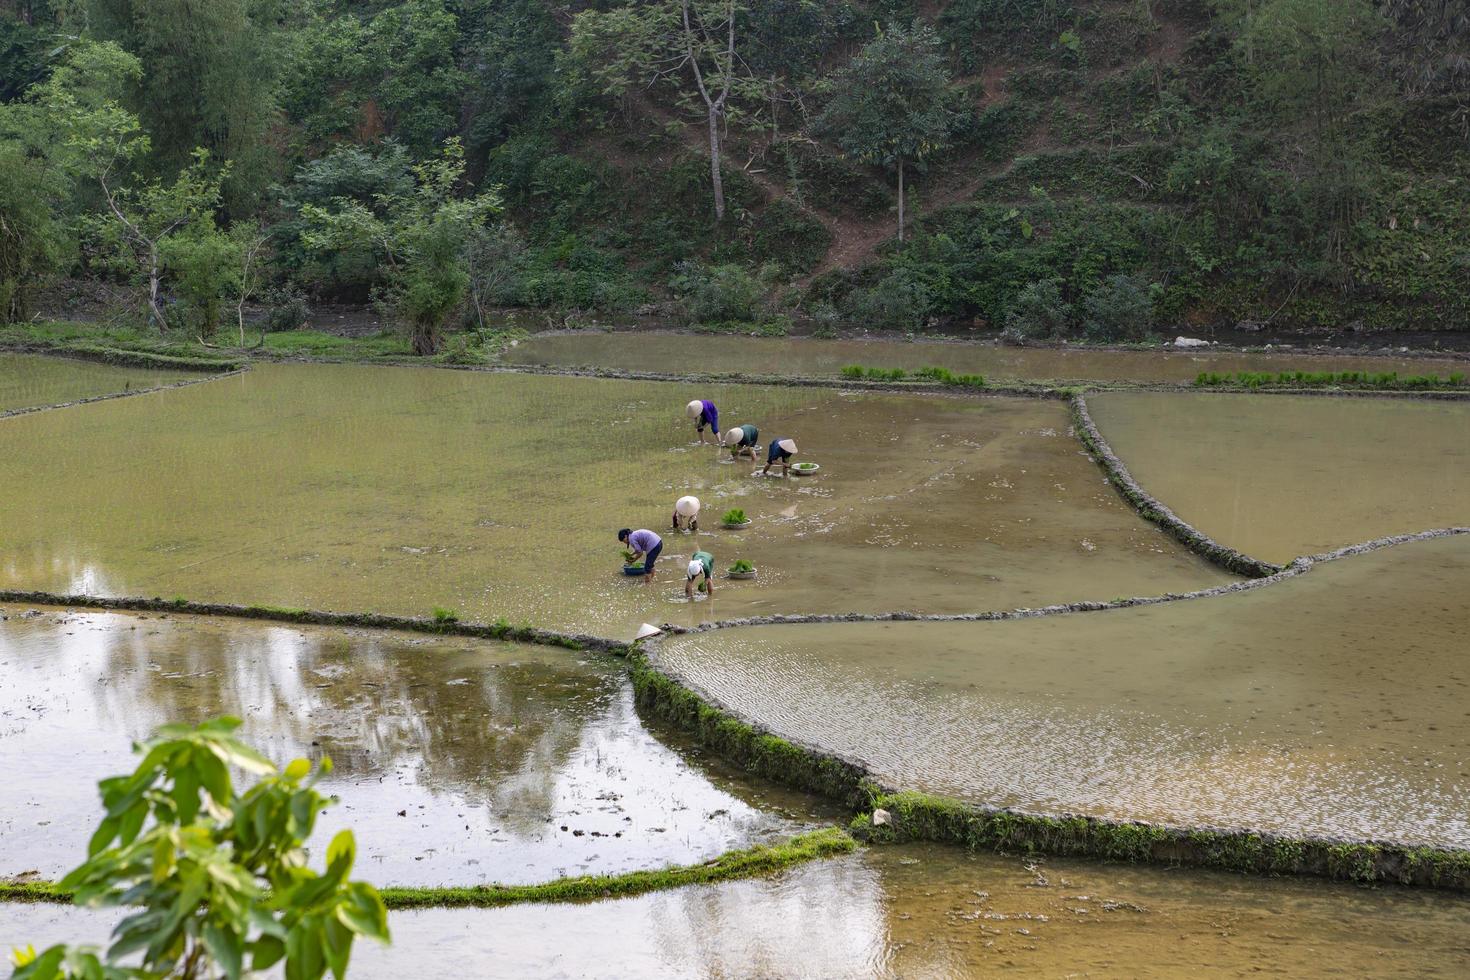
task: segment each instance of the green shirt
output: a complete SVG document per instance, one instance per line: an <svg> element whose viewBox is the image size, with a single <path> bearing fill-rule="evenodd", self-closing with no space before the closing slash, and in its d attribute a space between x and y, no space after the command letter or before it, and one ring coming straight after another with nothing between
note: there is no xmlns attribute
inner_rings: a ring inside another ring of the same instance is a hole
<svg viewBox="0 0 1470 980"><path fill-rule="evenodd" d="M691 560L698 561L703 565L707 577L712 577L713 561L713 554L703 551L697 551L691 556Z"/></svg>
<svg viewBox="0 0 1470 980"><path fill-rule="evenodd" d="M744 424L739 427L743 434L743 437L740 445L754 447L758 441L759 435L757 427L752 424Z"/></svg>

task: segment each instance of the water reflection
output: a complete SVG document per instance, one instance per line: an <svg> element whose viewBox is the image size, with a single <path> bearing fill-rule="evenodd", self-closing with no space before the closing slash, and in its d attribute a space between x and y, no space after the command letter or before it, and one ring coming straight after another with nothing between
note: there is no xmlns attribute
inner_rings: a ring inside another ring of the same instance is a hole
<svg viewBox="0 0 1470 980"><path fill-rule="evenodd" d="M0 759L13 788L0 802L0 831L6 842L7 874L32 869L55 876L75 863L98 816L94 780L132 767L127 745L166 721L195 721L229 712L245 718L244 735L278 761L329 753L336 767L325 786L343 801L323 818L322 836L345 824L356 829L367 875L382 883L540 881L562 874L605 873L697 860L795 827L776 812L806 805L796 795L755 794L720 768L695 767L648 732L634 713L630 689L618 667L567 651L498 644L266 626L173 617L48 613L30 616L12 608L0 626L0 662L8 694L0 713Z"/></svg>
<svg viewBox="0 0 1470 980"><path fill-rule="evenodd" d="M489 910L434 910L392 913L393 947L360 944L353 953L353 977L386 978L458 972L479 977L917 977L1102 975L1139 977L1232 976L1261 971L1294 976L1457 977L1466 968L1470 903L1460 896L1393 889L1368 890L1310 881L1253 879L1220 874L970 855L956 849L907 846L809 864L770 879L691 887L631 899ZM58 907L0 905L0 946L33 941L38 947L63 939L102 940L112 917Z"/></svg>

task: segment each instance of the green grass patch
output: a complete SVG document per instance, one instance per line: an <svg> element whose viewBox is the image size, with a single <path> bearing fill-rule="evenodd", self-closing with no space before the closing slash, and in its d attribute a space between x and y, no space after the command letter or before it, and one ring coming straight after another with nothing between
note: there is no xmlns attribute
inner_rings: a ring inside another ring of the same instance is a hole
<svg viewBox="0 0 1470 980"><path fill-rule="evenodd" d="M955 374L946 368L930 366L918 369L911 374L914 379L936 382L947 386L971 388L986 388L986 379L980 374ZM890 382L903 380L910 375L904 368L883 368L858 365L847 365L840 369L841 376L848 379Z"/></svg>
<svg viewBox="0 0 1470 980"><path fill-rule="evenodd" d="M836 827L808 832L776 845L760 845L728 852L708 862L608 876L586 876L560 879L535 885L500 885L421 887L390 887L379 890L388 909L407 909L437 907L493 907L525 903L585 901L634 895L693 884L707 884L765 875L812 860L849 853L857 847L853 837ZM0 882L0 901L69 903L73 895L51 882Z"/></svg>
<svg viewBox="0 0 1470 980"><path fill-rule="evenodd" d="M743 574L751 572L755 570L753 563L745 559L739 559L729 567L728 572L732 574Z"/></svg>
<svg viewBox="0 0 1470 980"><path fill-rule="evenodd" d="M1371 372L1361 371L1323 372L1288 371L1284 372L1242 372L1230 373L1200 372L1193 383L1197 387L1236 387L1254 390L1273 387L1296 388L1325 387L1386 390L1446 390L1466 387L1466 374L1456 372L1443 379L1436 375L1411 375L1401 376L1396 372Z"/></svg>
<svg viewBox="0 0 1470 980"><path fill-rule="evenodd" d="M722 523L729 524L744 524L748 519L746 513L740 508L733 508L724 513L722 519Z"/></svg>

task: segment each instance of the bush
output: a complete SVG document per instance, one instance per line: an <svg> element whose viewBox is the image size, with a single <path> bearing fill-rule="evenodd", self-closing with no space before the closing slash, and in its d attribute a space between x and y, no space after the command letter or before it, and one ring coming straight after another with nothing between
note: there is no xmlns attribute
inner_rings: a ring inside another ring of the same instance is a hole
<svg viewBox="0 0 1470 980"><path fill-rule="evenodd" d="M896 269L870 288L856 290L847 297L846 305L849 317L864 324L886 329L917 330L925 324L932 307L932 294L928 286L908 269Z"/></svg>
<svg viewBox="0 0 1470 980"><path fill-rule="evenodd" d="M1045 279L1031 282L1017 295L1006 318L1006 335L1015 339L1058 339L1067 335L1072 319L1072 306L1063 299L1058 279Z"/></svg>
<svg viewBox="0 0 1470 980"><path fill-rule="evenodd" d="M310 316L310 308L304 295L292 285L270 290L265 297L265 311L260 325L267 332L285 332L299 329L305 326Z"/></svg>
<svg viewBox="0 0 1470 980"><path fill-rule="evenodd" d="M1149 286L1135 277L1120 274L1112 276L1085 296L1082 303L1083 313L1083 328L1088 338L1105 341L1142 340L1150 334L1153 324L1152 299Z"/></svg>
<svg viewBox="0 0 1470 980"><path fill-rule="evenodd" d="M763 283L743 266L732 264L705 267L695 261L677 263L670 287L680 298L689 317L696 322L752 321L756 319L759 305L766 291Z"/></svg>

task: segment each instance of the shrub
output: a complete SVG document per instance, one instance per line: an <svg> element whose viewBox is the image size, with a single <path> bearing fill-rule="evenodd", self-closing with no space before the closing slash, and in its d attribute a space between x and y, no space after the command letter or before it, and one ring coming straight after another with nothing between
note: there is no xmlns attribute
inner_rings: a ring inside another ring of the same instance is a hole
<svg viewBox="0 0 1470 980"><path fill-rule="evenodd" d="M286 977L319 980L329 969L339 978L345 974L352 944L359 935L387 941L389 934L383 900L370 884L346 880L356 856L352 831L341 830L325 849L325 872L308 869L306 845L319 814L334 801L315 790L315 782L332 768L324 757L315 776L307 759L293 760L283 771L233 735L240 720L223 717L197 726L167 725L137 750L143 757L133 773L101 780L99 787L106 815L89 842L87 860L59 882L79 905L130 908L113 931L114 942L105 957L94 949L55 945L37 955L30 948L17 952L15 979L38 980L66 977L181 976L240 976L243 966L261 972L284 960ZM140 972L103 965L142 951ZM261 780L241 794L233 786L234 772L252 773Z"/></svg>
<svg viewBox="0 0 1470 980"><path fill-rule="evenodd" d="M1135 277L1118 274L1110 277L1086 296L1083 301L1083 328L1089 338L1106 341L1139 340L1148 336L1153 326L1152 299L1149 286Z"/></svg>
<svg viewBox="0 0 1470 980"><path fill-rule="evenodd" d="M729 264L706 267L696 262L686 261L677 264L669 286L680 298L689 317L698 322L749 321L756 319L759 305L766 290L761 281L742 265Z"/></svg>
<svg viewBox="0 0 1470 980"><path fill-rule="evenodd" d="M310 308L304 295L293 286L284 286L271 290L266 294L264 315L261 321L262 328L267 332L285 332L299 329L305 326L310 316Z"/></svg>
<svg viewBox="0 0 1470 980"><path fill-rule="evenodd" d="M847 298L847 312L849 317L864 324L886 329L917 330L924 325L934 304L930 288L908 269L896 269L870 288L854 290Z"/></svg>
<svg viewBox="0 0 1470 980"><path fill-rule="evenodd" d="M1063 299L1058 279L1044 279L1031 282L1016 296L1007 315L1005 333L1015 339L1057 339L1066 336L1072 321L1072 306Z"/></svg>
<svg viewBox="0 0 1470 980"><path fill-rule="evenodd" d="M442 626L446 626L454 624L459 621L459 616L456 611L448 608L435 606L432 610L433 619L435 623Z"/></svg>

